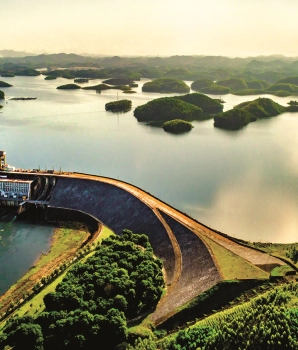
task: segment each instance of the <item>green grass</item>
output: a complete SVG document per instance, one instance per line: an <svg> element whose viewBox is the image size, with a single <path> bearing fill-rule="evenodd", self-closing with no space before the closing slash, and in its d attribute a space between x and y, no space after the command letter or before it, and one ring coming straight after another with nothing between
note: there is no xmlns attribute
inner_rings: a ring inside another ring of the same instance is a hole
<svg viewBox="0 0 298 350"><path fill-rule="evenodd" d="M215 256L224 279L226 280L243 279L256 279L261 278L261 279L269 277L268 273L255 266L246 260L237 255L230 251L208 238L204 236L204 239L212 250Z"/></svg>
<svg viewBox="0 0 298 350"><path fill-rule="evenodd" d="M44 309L44 305L43 300L44 296L50 292L54 292L56 287L62 280L71 266L64 271L64 272L32 298L27 302L19 307L12 315L24 316L25 315L35 317L39 315ZM63 245L67 247L70 243L79 242L81 245L80 235L73 235L71 241L68 236L75 231L72 229L66 228L58 229L58 238L50 251L54 250L54 254L63 253ZM114 235L115 233L107 227L103 226L102 230L98 236L95 240L94 243L100 242L111 235ZM81 261L85 261L88 257L94 254L92 250L91 252L82 258ZM50 257L44 256L42 259L44 264L48 262ZM5 321L0 324L0 330L5 326L6 321ZM28 278L27 273L19 282L24 278ZM83 231L85 234L87 232Z"/></svg>
<svg viewBox="0 0 298 350"><path fill-rule="evenodd" d="M276 257L282 258L287 260L294 264L297 267L298 267L298 263L295 264L294 263L291 259L287 257L287 253L295 247L297 251L298 249L298 243L283 244L275 243L268 243L256 242L250 243L252 242L247 242L247 246L251 246Z"/></svg>
<svg viewBox="0 0 298 350"><path fill-rule="evenodd" d="M281 265L283 266L278 266L276 267L272 270L270 275L273 277L281 277L285 276L289 273L293 272L294 271L290 266L286 265Z"/></svg>

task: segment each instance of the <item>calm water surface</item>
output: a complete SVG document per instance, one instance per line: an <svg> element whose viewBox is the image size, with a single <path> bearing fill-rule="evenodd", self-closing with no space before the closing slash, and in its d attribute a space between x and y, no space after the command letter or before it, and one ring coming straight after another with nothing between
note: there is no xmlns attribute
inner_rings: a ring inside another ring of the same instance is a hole
<svg viewBox="0 0 298 350"><path fill-rule="evenodd" d="M61 78L51 81L45 81L43 76L4 78L14 87L3 89L7 97L38 97L32 101L6 101L0 113L0 148L6 151L8 163L21 168L61 169L67 171L77 171L113 177L129 182L140 187L206 224L232 236L254 241L292 242L297 241L298 223L298 126L298 113L285 113L277 117L252 123L238 132L225 131L213 127L213 120L193 123L194 127L190 133L178 136L165 133L163 129L146 126L135 119L132 111L124 114L114 114L105 112L104 104L117 99L117 90L104 91L100 95L94 91L77 90L73 91L57 90L57 86L71 82ZM140 92L144 79L136 89L137 93L127 95L118 90L118 98L131 98L134 108L152 99L171 95ZM254 99L259 96L242 96L224 95L226 111L241 102ZM291 99L268 96L284 106ZM88 85L98 84L101 80L93 80Z"/></svg>
<svg viewBox="0 0 298 350"><path fill-rule="evenodd" d="M51 237L53 232L53 227L39 226L32 224L21 222L12 221L6 222L0 221L0 295L4 293L9 287L25 274L26 271L33 265L35 260L43 253L45 253L49 250Z"/></svg>

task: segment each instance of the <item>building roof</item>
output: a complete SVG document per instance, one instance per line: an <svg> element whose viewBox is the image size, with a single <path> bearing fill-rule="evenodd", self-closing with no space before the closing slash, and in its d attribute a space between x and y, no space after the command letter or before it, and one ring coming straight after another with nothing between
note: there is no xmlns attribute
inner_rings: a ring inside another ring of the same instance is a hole
<svg viewBox="0 0 298 350"><path fill-rule="evenodd" d="M31 184L34 180L28 180L16 179L0 178L0 182L4 182L17 183L27 183Z"/></svg>

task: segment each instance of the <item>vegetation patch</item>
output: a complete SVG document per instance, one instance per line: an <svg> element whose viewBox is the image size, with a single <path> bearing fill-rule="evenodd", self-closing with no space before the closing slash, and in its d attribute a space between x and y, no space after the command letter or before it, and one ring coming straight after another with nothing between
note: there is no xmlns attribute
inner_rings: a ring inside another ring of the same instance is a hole
<svg viewBox="0 0 298 350"><path fill-rule="evenodd" d="M198 93L191 93L193 94L189 94L182 96L177 96L175 97L181 100L192 104L202 109L204 114L216 113L220 113L223 109L223 105L221 104L219 100L213 99L211 98L206 95Z"/></svg>
<svg viewBox="0 0 298 350"><path fill-rule="evenodd" d="M110 102L105 104L105 108L107 111L116 112L126 112L130 110L132 106L132 104L131 100L127 100L125 99L123 100L119 100Z"/></svg>
<svg viewBox="0 0 298 350"><path fill-rule="evenodd" d="M261 349L296 349L298 346L297 326L298 328L298 310L296 306L298 289L296 281L263 293L248 302L230 309L218 313L198 322L193 326L182 330L174 335L164 339L157 344L160 349L178 350L197 349L207 350L222 349L242 349L246 350Z"/></svg>
<svg viewBox="0 0 298 350"><path fill-rule="evenodd" d="M43 79L46 80L54 80L58 78L55 76L50 75L48 76L47 76Z"/></svg>
<svg viewBox="0 0 298 350"><path fill-rule="evenodd" d="M89 79L87 78L75 78L74 81L76 83L88 83L89 81Z"/></svg>
<svg viewBox="0 0 298 350"><path fill-rule="evenodd" d="M247 111L237 108L233 109L218 115L214 117L214 126L217 127L227 129L236 130L241 128L249 123L257 120L257 118Z"/></svg>
<svg viewBox="0 0 298 350"><path fill-rule="evenodd" d="M217 84L213 84L207 87L203 88L199 91L205 94L210 94L219 95L226 94L230 93L230 89L227 87L221 86Z"/></svg>
<svg viewBox="0 0 298 350"><path fill-rule="evenodd" d="M263 91L265 90L257 89L247 89L239 91L232 93L235 95L241 96L250 95L256 95L267 94L268 92Z"/></svg>
<svg viewBox="0 0 298 350"><path fill-rule="evenodd" d="M286 111L286 108L280 105L272 100L268 98L259 98L253 101L244 102L234 107L235 108L244 110L250 113L257 118L263 118L272 117L280 114Z"/></svg>
<svg viewBox="0 0 298 350"><path fill-rule="evenodd" d="M1 75L1 77L15 77L15 74L11 72L2 72Z"/></svg>
<svg viewBox="0 0 298 350"><path fill-rule="evenodd" d="M293 84L285 83L275 83L267 88L266 91L270 92L281 91L286 91L290 93L293 93L298 91L298 86Z"/></svg>
<svg viewBox="0 0 298 350"><path fill-rule="evenodd" d="M133 80L125 78L113 78L105 80L102 82L109 85L128 85L133 84Z"/></svg>
<svg viewBox="0 0 298 350"><path fill-rule="evenodd" d="M0 90L0 99L4 99L5 97L5 96L4 92Z"/></svg>
<svg viewBox="0 0 298 350"><path fill-rule="evenodd" d="M210 86L214 84L213 80L204 78L202 78L195 81L191 84L191 89L195 91L199 91L200 92L202 88L205 88Z"/></svg>
<svg viewBox="0 0 298 350"><path fill-rule="evenodd" d="M239 91L243 90L248 89L248 86L244 79L238 78L233 78L231 79L221 80L216 82L217 85L223 86L229 88L231 92Z"/></svg>
<svg viewBox="0 0 298 350"><path fill-rule="evenodd" d="M168 97L164 97L150 101L142 106L138 106L134 111L134 115L138 121L154 121L159 120L166 121L176 119L188 120L192 120L199 119L202 114L202 109L189 103L180 100L175 98Z"/></svg>
<svg viewBox="0 0 298 350"><path fill-rule="evenodd" d="M64 84L66 85L62 85L58 87L57 88L57 89L61 89L70 90L77 89L81 89L81 87L79 85L75 84Z"/></svg>
<svg viewBox="0 0 298 350"><path fill-rule="evenodd" d="M0 81L0 87L11 87L12 85L7 83L3 81Z"/></svg>
<svg viewBox="0 0 298 350"><path fill-rule="evenodd" d="M159 78L161 79L156 79L150 82L145 83L142 88L143 93L144 92L148 92L173 93L188 93L190 90L189 86L181 80L169 78Z"/></svg>
<svg viewBox="0 0 298 350"><path fill-rule="evenodd" d="M174 119L176 120L171 120L164 123L163 126L162 126L165 131L176 134L183 133L190 131L193 127L193 125L189 122L179 119Z"/></svg>
<svg viewBox="0 0 298 350"><path fill-rule="evenodd" d="M44 298L46 309L36 317L23 316L11 318L6 324L0 339L0 344L4 347L9 345L17 349L21 346L29 349L42 348L46 350L54 348L73 349L90 349L97 343L105 343L105 349L113 349L127 340L127 330L126 321L139 315L155 307L162 293L164 286L161 260L155 258L147 236L134 234L128 230L124 230L122 237L114 236L104 240L98 245L94 254L83 263L79 262L72 267L57 286L55 292L48 293Z"/></svg>
<svg viewBox="0 0 298 350"><path fill-rule="evenodd" d="M269 279L269 274L252 264L248 261L237 255L210 239L206 237L203 238L208 244L212 250L213 254L214 254L216 259L222 275L225 280L231 280L258 279Z"/></svg>

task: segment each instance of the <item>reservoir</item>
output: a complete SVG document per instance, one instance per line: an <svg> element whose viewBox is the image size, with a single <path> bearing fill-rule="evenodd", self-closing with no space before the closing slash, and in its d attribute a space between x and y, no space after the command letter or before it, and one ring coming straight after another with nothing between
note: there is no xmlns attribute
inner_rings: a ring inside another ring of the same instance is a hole
<svg viewBox="0 0 298 350"><path fill-rule="evenodd" d="M213 127L213 119L193 122L194 127L191 132L181 135L168 134L160 128L151 127L137 121L133 115L134 108L156 98L174 95L142 92L141 87L146 80L140 82L135 94L125 94L117 90L107 90L100 93L90 90L56 90L57 86L72 82L62 78L50 81L43 80L45 76L4 78L14 87L2 88L7 97L0 112L0 149L7 151L7 162L19 168L28 169L36 168L89 173L112 177L138 186L209 226L238 238L254 241L287 243L297 241L298 223L298 129L298 113L285 113L276 117L257 121L238 131L227 131ZM127 113L115 114L105 111L105 103L123 98L132 100L133 109ZM228 94L221 97L225 100L224 111L242 102L255 99L260 96L236 96ZM285 106L292 99L264 95ZM10 101L9 97L36 97L36 100L22 101ZM83 85L96 85L102 81L98 79ZM25 236L24 245L29 236ZM27 254L25 249L21 255Z"/></svg>

